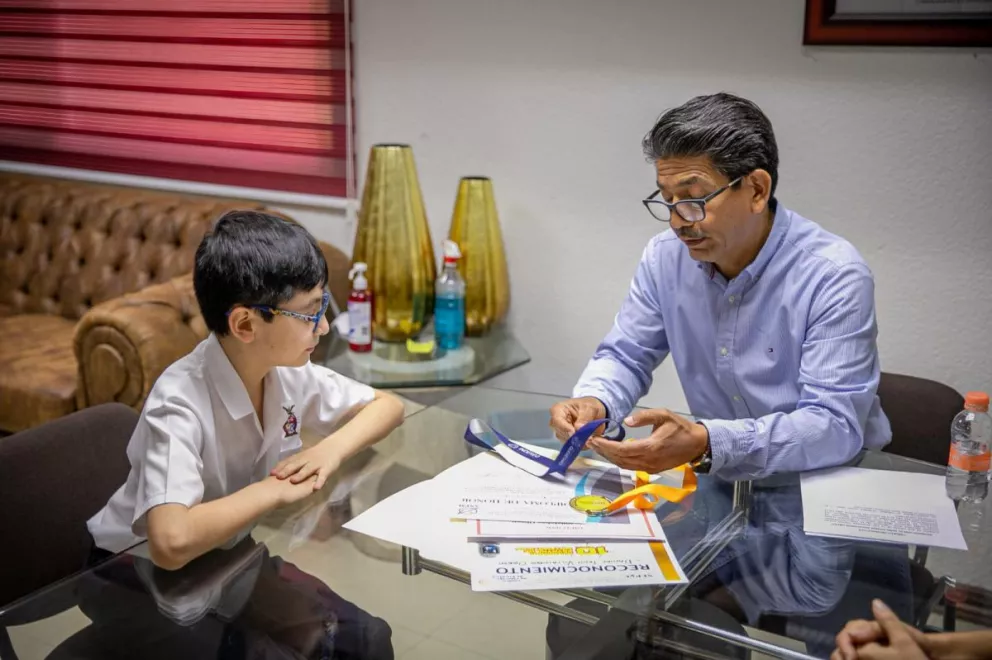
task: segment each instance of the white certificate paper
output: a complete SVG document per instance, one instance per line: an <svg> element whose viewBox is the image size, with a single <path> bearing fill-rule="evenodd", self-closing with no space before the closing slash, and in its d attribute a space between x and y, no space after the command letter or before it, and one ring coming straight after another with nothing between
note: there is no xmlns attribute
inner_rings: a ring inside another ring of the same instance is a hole
<svg viewBox="0 0 992 660"><path fill-rule="evenodd" d="M858 468L838 468L801 475L801 486L805 532L810 535L857 539L967 550L953 502L945 495L945 476Z"/></svg>
<svg viewBox="0 0 992 660"><path fill-rule="evenodd" d="M661 585L686 583L685 575L673 556L667 543L657 542L628 542L596 544L503 542L491 544L479 543L471 568L472 590L477 591L511 591L576 588L622 587L638 585Z"/></svg>

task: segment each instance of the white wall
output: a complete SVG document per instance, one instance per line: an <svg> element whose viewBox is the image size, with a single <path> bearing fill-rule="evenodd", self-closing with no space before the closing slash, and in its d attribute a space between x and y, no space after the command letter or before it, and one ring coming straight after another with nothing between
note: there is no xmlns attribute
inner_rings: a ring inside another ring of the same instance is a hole
<svg viewBox="0 0 992 660"><path fill-rule="evenodd" d="M653 172L640 153L640 140L661 112L697 94L726 90L754 99L773 120L781 155L779 199L786 205L854 242L875 271L882 368L942 380L961 390L992 387L992 53L963 50L802 48L802 0L357 0L355 25L359 184L363 183L368 147L377 142L403 141L413 145L435 244L445 236L459 176L481 174L493 177L510 264L512 296L510 324L533 357L532 363L496 379L495 384L566 395L612 321L646 241L662 228L647 215L639 200L653 190ZM355 227L343 211L272 203L299 220L315 234L350 253ZM661 366L647 404L684 408L686 403L670 362Z"/></svg>
<svg viewBox="0 0 992 660"><path fill-rule="evenodd" d="M364 176L368 146L381 140L412 143L435 242L446 234L458 177L480 173L493 177L510 262L512 326L533 357L533 363L499 378L498 384L566 394L615 315L644 244L659 230L638 201L652 190L653 172L640 153L640 139L662 111L697 94L725 90L752 98L766 111L775 126L781 154L780 200L788 206L853 241L875 271L883 369L941 379L960 389L992 386L992 56L988 52L803 48L801 0L718 1L614 0L360 0L356 4L356 87L360 178ZM659 369L649 403L681 407L685 401L670 363ZM315 233L341 232L340 218L302 217Z"/></svg>
<svg viewBox="0 0 992 660"><path fill-rule="evenodd" d="M341 249L347 254L351 255L354 238L355 222L344 210L331 209L282 203L266 205L272 209L286 214L303 225L319 239L327 242Z"/></svg>

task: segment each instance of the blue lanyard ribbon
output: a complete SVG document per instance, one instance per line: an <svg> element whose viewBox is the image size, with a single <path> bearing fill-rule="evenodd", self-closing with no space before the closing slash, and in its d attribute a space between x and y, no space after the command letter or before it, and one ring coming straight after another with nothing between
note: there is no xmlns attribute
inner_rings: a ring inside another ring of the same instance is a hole
<svg viewBox="0 0 992 660"><path fill-rule="evenodd" d="M596 430L603 425L607 425L603 433L616 433L615 440L622 440L624 436L624 429L618 421L610 419L598 419L585 424L573 433L554 458L541 455L507 437L480 419L472 419L466 429L464 436L466 441L483 449L495 452L510 464L538 477L543 477L557 473L563 475L582 450L589 438L596 434ZM489 435L495 437L500 443L492 443L485 438Z"/></svg>

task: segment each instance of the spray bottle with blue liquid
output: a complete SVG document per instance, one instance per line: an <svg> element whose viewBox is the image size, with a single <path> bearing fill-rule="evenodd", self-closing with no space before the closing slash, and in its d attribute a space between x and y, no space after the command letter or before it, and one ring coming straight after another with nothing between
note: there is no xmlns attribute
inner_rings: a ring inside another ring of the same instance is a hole
<svg viewBox="0 0 992 660"><path fill-rule="evenodd" d="M437 347L447 350L457 349L463 344L465 335L465 299L466 283L457 269L458 261L461 257L460 249L455 241L445 240L443 249L444 259L443 268L435 284L435 339Z"/></svg>

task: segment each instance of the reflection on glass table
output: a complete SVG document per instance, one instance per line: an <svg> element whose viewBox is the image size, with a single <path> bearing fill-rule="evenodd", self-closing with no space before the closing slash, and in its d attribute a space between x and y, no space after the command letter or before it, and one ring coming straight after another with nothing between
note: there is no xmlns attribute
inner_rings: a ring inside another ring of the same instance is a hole
<svg viewBox="0 0 992 660"><path fill-rule="evenodd" d="M428 349L410 350L406 344L375 341L371 353L357 353L350 351L347 342L334 330L323 337L313 355L313 360L344 375L378 388L393 388L473 385L528 362L530 358L525 349L504 326L497 326L484 336L466 338L464 345L456 350L445 350L434 346Z"/></svg>
<svg viewBox="0 0 992 660"><path fill-rule="evenodd" d="M777 657L828 656L835 636L849 619L870 617L870 600L881 596L905 620L920 625L953 626L953 604L944 599L956 571L981 558L987 545L975 544L968 553L938 550L929 555L944 560L933 572L927 568L928 549L808 536L804 533L798 475L782 475L758 482L733 484L702 475L697 493L679 507L662 506L657 513L679 561L690 578L688 587L642 588L512 593L503 595L551 613L548 637L553 657L595 657L590 650L598 647L607 658L616 653L675 653L690 650L722 656L742 656L754 651ZM433 428L445 436L459 434L472 416L486 417L513 438L553 446L557 443L547 426L547 410L557 397L476 387L446 400L409 421L407 432L430 434ZM939 473L943 468L888 454L868 452L852 464L871 469ZM469 575L449 565L423 558L412 548L405 548L401 557L405 573L433 572L464 583ZM401 462L410 467L418 462L453 463L452 459L419 454ZM375 502L395 491L386 476L378 482ZM423 473L438 471L422 466ZM467 458L473 449L461 450ZM569 649L583 651L573 656Z"/></svg>
<svg viewBox="0 0 992 660"><path fill-rule="evenodd" d="M415 551L342 529L343 523L406 487L427 480L476 453L461 437L470 418L486 418L515 438L555 447L546 412L561 397L475 386L422 409L411 403L405 424L380 443L347 462L320 492L296 505L265 516L241 545L205 556L174 573L154 569L144 558L142 546L2 609L0 622L27 620L51 602L76 603L81 607L10 631L21 659L37 657L125 657L240 658L262 648L268 657L313 657L342 631L368 630L366 658L386 639L396 658L575 658L747 657L754 652L785 658L821 657L832 651L832 638L848 619L866 616L872 598L881 597L906 621L940 626L953 623L945 595L967 586L978 591L992 587L987 572L988 540L975 539L967 553L805 536L797 475L738 485L701 475L696 493L678 505L664 505L656 512L690 584L677 587L477 593L464 584L469 576L452 567L420 557ZM870 469L939 472L939 467L884 454L868 453L859 464ZM969 622L979 626L992 615L988 602L975 597L969 604Z"/></svg>

